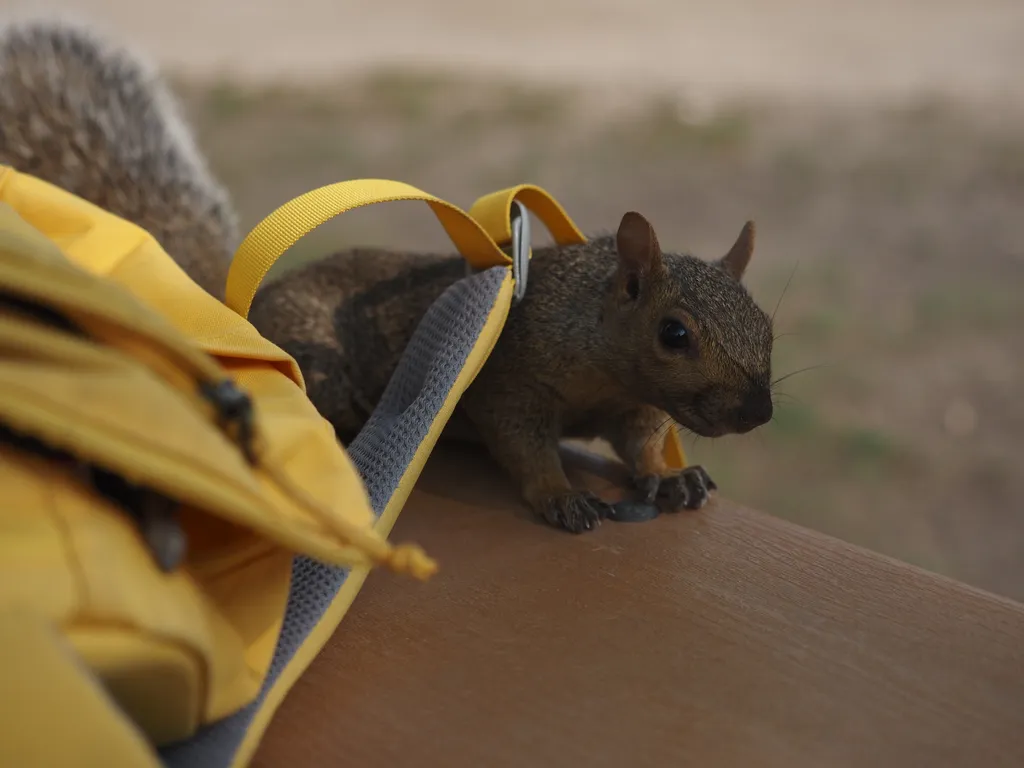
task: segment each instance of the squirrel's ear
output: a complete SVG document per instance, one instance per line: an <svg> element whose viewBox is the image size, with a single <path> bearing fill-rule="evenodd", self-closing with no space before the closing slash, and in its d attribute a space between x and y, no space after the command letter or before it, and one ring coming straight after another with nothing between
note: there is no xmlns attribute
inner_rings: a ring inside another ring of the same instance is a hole
<svg viewBox="0 0 1024 768"><path fill-rule="evenodd" d="M741 280L753 253L755 236L755 226L753 221L746 221L737 240L727 254L717 264L737 281Z"/></svg>
<svg viewBox="0 0 1024 768"><path fill-rule="evenodd" d="M661 249L652 226L640 213L630 211L623 216L618 229L616 243L622 271L627 278L642 280L657 271L661 265Z"/></svg>

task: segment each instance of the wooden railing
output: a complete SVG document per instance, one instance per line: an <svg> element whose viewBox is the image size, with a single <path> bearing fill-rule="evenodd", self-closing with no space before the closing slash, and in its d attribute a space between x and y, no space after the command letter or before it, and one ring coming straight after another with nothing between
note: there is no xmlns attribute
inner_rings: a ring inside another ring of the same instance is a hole
<svg viewBox="0 0 1024 768"><path fill-rule="evenodd" d="M434 455L394 532L395 540L416 540L440 560L442 571L426 585L373 574L334 637L287 697L267 732L254 766L444 766L448 768L536 766L753 766L901 766L1024 766L1024 607L717 498L707 510L636 524L606 524L592 534L575 537L532 523L503 477L483 458L447 448ZM575 477L609 493L616 469L573 456Z"/></svg>

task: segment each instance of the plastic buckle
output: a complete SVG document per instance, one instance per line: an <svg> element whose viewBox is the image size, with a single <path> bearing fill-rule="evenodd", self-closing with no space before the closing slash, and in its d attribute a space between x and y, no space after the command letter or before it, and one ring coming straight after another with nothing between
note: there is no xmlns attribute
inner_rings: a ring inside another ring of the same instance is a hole
<svg viewBox="0 0 1024 768"><path fill-rule="evenodd" d="M526 291L530 257L531 253L531 238L530 219L527 209L520 203L514 200L511 205L510 218L512 237L512 267L514 282L513 302L517 303L522 299Z"/></svg>

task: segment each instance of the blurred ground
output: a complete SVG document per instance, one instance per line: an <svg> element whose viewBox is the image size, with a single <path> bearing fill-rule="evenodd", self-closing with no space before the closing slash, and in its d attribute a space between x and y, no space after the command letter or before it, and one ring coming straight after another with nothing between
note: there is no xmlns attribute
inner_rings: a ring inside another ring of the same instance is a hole
<svg viewBox="0 0 1024 768"><path fill-rule="evenodd" d="M685 87L691 97L710 98L746 93L807 96L874 97L935 89L964 96L1024 91L1019 74L1024 64L1024 5L1017 0L778 0L523 0L502 3L477 0L341 0L179 0L173 3L138 0L0 0L0 10L62 9L96 21L129 38L166 64L203 78L212 72L249 78L335 77L336 72L422 62L465 71L644 90L653 87Z"/></svg>
<svg viewBox="0 0 1024 768"><path fill-rule="evenodd" d="M110 0L79 0L73 7L102 21L179 73L178 86L215 168L233 190L248 227L283 201L320 184L360 176L399 178L467 207L480 194L521 181L537 182L554 193L586 230L613 228L626 208L640 209L654 222L663 245L715 258L729 246L747 217L757 220L759 242L748 281L756 298L771 310L793 276L777 314L777 373L818 366L786 380L776 421L748 437L698 442L691 451L733 498L843 538L1017 599L1024 599L1024 477L1018 474L1024 440L1024 137L1024 4L1017 2L816 2L808 0L613 3L608 0L533 0L491 9L464 2L281 2L144 4ZM349 242L444 248L443 233L425 208L399 205L352 213L298 245L293 259L311 258Z"/></svg>

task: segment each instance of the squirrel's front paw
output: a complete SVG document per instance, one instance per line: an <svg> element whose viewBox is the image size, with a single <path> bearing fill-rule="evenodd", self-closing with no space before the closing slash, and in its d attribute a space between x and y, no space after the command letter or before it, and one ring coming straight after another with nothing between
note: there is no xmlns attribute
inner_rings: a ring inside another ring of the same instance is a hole
<svg viewBox="0 0 1024 768"><path fill-rule="evenodd" d="M646 502L650 503L656 501L669 511L678 511L682 509L698 509L704 506L708 500L710 490L716 490L717 486L702 466L690 466L676 474L665 476L649 476L638 480L636 484Z"/></svg>
<svg viewBox="0 0 1024 768"><path fill-rule="evenodd" d="M572 492L548 498L541 505L540 512L545 521L550 524L576 534L591 530L599 525L601 519L608 516L612 511L611 506L589 492Z"/></svg>

